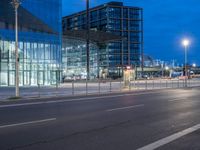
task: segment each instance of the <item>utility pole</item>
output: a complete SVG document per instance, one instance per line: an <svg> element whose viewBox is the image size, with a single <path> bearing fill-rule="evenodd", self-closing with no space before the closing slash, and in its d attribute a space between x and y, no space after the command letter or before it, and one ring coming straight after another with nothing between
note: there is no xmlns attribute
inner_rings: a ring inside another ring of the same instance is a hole
<svg viewBox="0 0 200 150"><path fill-rule="evenodd" d="M19 62L18 47L18 10L20 3L20 1L18 0L12 0L11 4L12 4L15 10L15 88L16 86L15 95L17 97L19 97Z"/></svg>

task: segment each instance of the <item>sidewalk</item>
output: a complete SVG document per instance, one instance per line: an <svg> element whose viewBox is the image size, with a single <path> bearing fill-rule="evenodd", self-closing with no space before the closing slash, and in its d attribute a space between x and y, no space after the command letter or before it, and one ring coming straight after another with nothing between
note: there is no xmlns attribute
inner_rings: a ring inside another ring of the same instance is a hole
<svg viewBox="0 0 200 150"><path fill-rule="evenodd" d="M85 95L98 94L115 92L126 91L150 90L157 89L179 88L185 87L185 83L184 80L138 80L136 81L131 81L128 87L124 88L124 86L122 82L117 81L97 82L88 82L90 83L82 82L74 82L61 84L57 86L56 85L52 86L40 86L20 87L20 97L25 98L37 98L61 96L68 96ZM11 98L11 97L15 97L15 87L0 87L0 101L2 101ZM200 86L200 81L199 79L195 79L193 80L188 80L188 87L191 87Z"/></svg>

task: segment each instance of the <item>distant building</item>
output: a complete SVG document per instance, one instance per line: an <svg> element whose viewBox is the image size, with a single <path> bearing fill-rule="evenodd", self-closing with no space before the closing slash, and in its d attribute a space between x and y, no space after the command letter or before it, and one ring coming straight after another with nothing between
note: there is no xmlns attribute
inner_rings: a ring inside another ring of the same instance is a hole
<svg viewBox="0 0 200 150"><path fill-rule="evenodd" d="M140 58L142 54L143 50L143 9L138 7L124 6L122 2L111 2L96 7L89 10L90 14L90 30L95 32L96 31L101 31L100 37L98 35L95 35L99 37L99 41L95 41L96 37L94 35L93 42L91 38L90 61L90 76L99 77L105 76L110 77L121 77L123 73L122 72L124 66L132 66L133 68L136 66L141 66ZM63 17L63 32L65 36L63 43L64 46L62 50L63 56L62 55L63 63L63 68L65 71L66 75L79 75L86 74L86 55L85 42L84 38L69 38L70 31L72 32L85 31L87 26L86 21L86 11L82 11L65 17ZM113 41L111 34L109 39L102 39L109 36L101 32L108 33L121 37L121 39L114 39Z"/></svg>

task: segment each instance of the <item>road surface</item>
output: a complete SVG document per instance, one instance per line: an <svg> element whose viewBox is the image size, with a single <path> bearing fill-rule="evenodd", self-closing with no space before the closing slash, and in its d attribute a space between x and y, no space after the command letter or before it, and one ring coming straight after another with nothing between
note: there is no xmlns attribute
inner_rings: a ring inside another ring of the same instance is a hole
<svg viewBox="0 0 200 150"><path fill-rule="evenodd" d="M34 100L15 102L4 102L0 103L0 150L88 150L151 150L155 149L166 150L200 150L200 95L199 88L186 88L184 89L174 89L158 90L142 92L122 93L97 96L69 98L57 98L45 100Z"/></svg>

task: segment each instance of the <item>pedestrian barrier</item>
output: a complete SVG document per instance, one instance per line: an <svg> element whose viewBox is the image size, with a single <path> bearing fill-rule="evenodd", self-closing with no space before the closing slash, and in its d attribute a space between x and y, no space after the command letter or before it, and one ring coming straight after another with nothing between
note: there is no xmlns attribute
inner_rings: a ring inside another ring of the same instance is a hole
<svg viewBox="0 0 200 150"><path fill-rule="evenodd" d="M44 97L49 96L47 97L58 96L65 96L86 95L95 94L110 93L114 92L131 91L146 90L161 89L178 88L191 87L195 87L200 86L200 78L195 78L197 79L188 79L187 81L178 79L166 79L138 80L134 80L130 81L128 85L125 86L124 82L122 79L116 80L110 80L112 79L104 80L106 79L102 80L101 79L88 81L87 80L83 81L78 81L74 80L66 83L62 83L49 86L45 86L40 84L34 87L30 86L31 87L20 87L20 96L25 97ZM0 95L1 99L5 99L10 97L14 95L15 89L15 87L0 87Z"/></svg>

